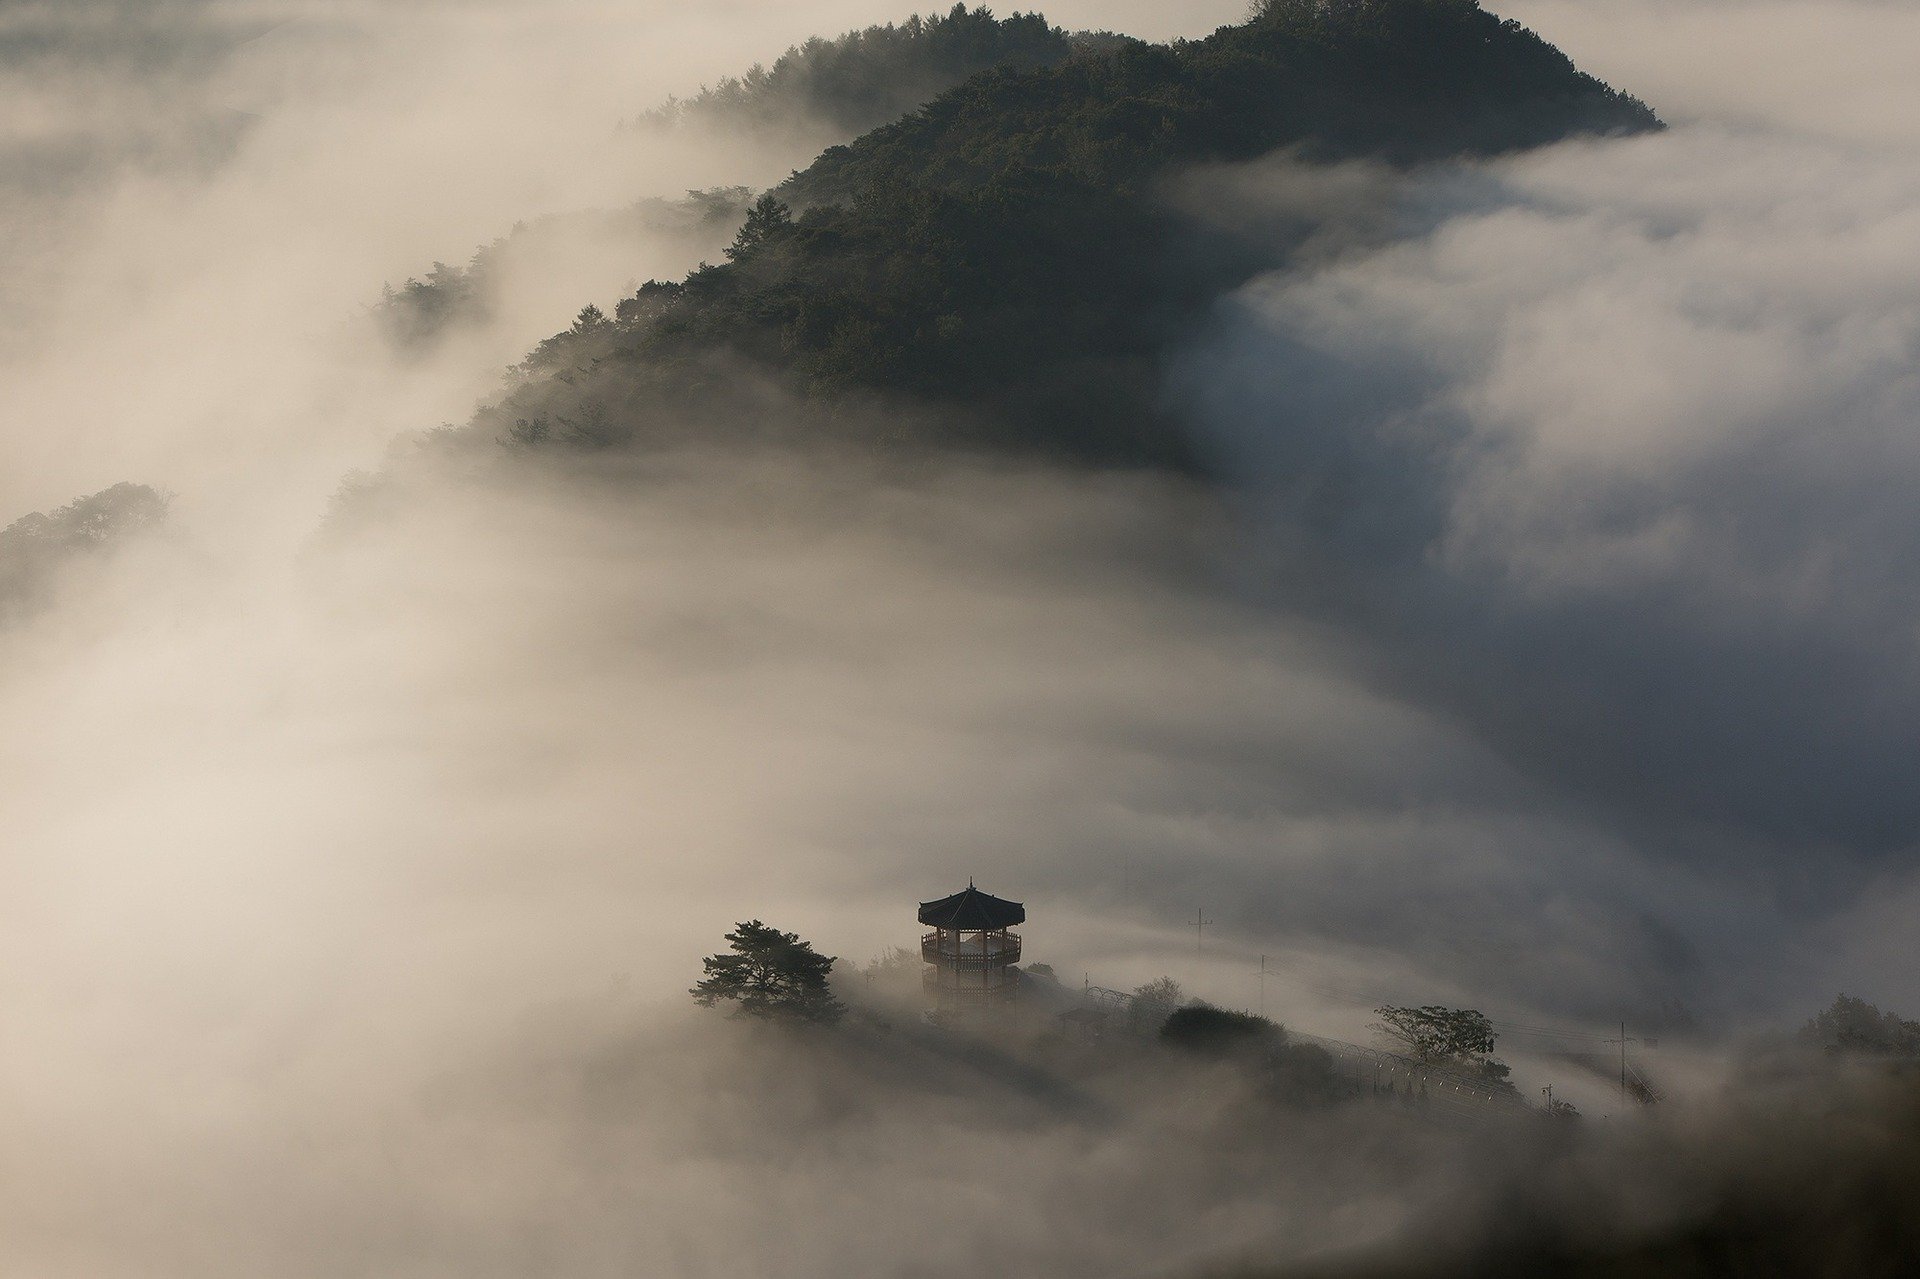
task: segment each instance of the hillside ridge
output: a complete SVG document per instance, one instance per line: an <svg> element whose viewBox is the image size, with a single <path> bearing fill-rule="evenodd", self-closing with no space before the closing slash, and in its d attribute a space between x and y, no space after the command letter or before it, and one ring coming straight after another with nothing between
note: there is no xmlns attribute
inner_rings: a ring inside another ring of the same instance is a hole
<svg viewBox="0 0 1920 1279"><path fill-rule="evenodd" d="M688 433L711 435L761 411L767 384L809 404L807 428L860 429L861 406L890 405L885 432L917 432L951 445L1032 451L1100 465L1196 466L1180 425L1159 403L1160 355L1226 290L1285 259L1211 242L1161 196L1166 177L1193 165L1251 160L1288 147L1305 163L1364 159L1395 167L1488 157L1573 137L1636 133L1662 127L1647 106L1587 75L1540 37L1465 0L1276 0L1248 22L1191 42L1123 44L1048 66L988 69L896 122L826 152L753 207L726 257L675 282L650 281L607 316L594 307L527 356L509 392L474 415L470 432L524 449L597 449Z"/></svg>

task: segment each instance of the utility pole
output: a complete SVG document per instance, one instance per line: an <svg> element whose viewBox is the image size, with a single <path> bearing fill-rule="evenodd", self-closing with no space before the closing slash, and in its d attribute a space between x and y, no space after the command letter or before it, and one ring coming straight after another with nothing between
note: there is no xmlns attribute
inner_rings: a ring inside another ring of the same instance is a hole
<svg viewBox="0 0 1920 1279"><path fill-rule="evenodd" d="M1624 1107L1628 1094L1627 1059L1627 1045L1631 1042L1639 1042L1638 1038L1631 1038L1627 1035L1624 1020L1619 1025L1620 1033L1618 1039L1610 1039L1604 1042L1619 1044L1619 1084L1621 1101Z"/></svg>
<svg viewBox="0 0 1920 1279"><path fill-rule="evenodd" d="M1203 953L1204 928L1215 921L1207 919L1204 914L1204 908L1200 907L1196 913L1196 920L1192 923L1196 930L1196 955Z"/></svg>
<svg viewBox="0 0 1920 1279"><path fill-rule="evenodd" d="M1268 957L1264 954L1260 955L1259 973L1259 1015L1265 1017L1265 1001L1264 992Z"/></svg>

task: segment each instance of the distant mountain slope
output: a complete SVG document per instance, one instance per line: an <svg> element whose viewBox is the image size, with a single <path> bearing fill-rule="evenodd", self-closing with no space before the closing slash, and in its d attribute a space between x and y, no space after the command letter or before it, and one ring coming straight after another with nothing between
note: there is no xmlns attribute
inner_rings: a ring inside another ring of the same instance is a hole
<svg viewBox="0 0 1920 1279"><path fill-rule="evenodd" d="M629 127L645 130L702 127L727 132L779 133L824 130L841 137L852 136L893 120L981 72L996 67L1035 69L1062 62L1073 53L1077 40L1036 14L1014 14L1001 20L983 6L955 5L948 13L869 27L833 39L815 38L787 50L769 67L755 66L744 76L725 79L687 99L673 100L638 117Z"/></svg>
<svg viewBox="0 0 1920 1279"><path fill-rule="evenodd" d="M87 556L102 552L165 522L169 499L145 485L124 482L102 491L76 500L49 513L33 512L0 529L0 621L37 603L63 568Z"/></svg>
<svg viewBox="0 0 1920 1279"><path fill-rule="evenodd" d="M1122 38L1090 34L1070 35L1033 14L996 18L989 9L956 4L948 13L870 27L790 48L768 68L756 66L744 76L724 80L688 99L671 101L622 126L635 134L714 133L733 143L749 141L800 155L894 120L984 70L999 67L1031 69L1054 65L1079 52L1106 48ZM692 262L723 248L754 193L744 187L689 192L685 199L647 199L621 210L587 210L551 216L521 225L475 252L464 267L436 261L426 273L385 289L372 314L377 327L397 352L418 354L458 327L488 323L512 291L504 282L517 272L534 272L570 242L675 246Z"/></svg>
<svg viewBox="0 0 1920 1279"><path fill-rule="evenodd" d="M1162 46L1135 43L1031 75L1000 68L908 117L825 154L784 189L796 206L850 200L872 182L906 180L945 191L976 187L1016 169L1048 169L1104 185L1124 184L1172 163L1251 158L1288 143L1303 143L1308 158L1335 159L1365 155L1406 163L1537 146L1581 133L1627 132L1658 125L1649 108L1578 70L1561 52L1518 24L1485 13L1474 0L1270 0L1263 15L1201 41Z"/></svg>
<svg viewBox="0 0 1920 1279"><path fill-rule="evenodd" d="M508 234L477 250L463 267L436 261L424 276L408 278L398 289L388 285L371 315L382 336L397 353L417 353L428 349L452 331L493 321L512 277L537 271L571 244L667 244L682 250L689 261L717 251L728 241L756 194L748 187L726 187L690 192L681 199L648 198L618 210L589 210L553 215L515 225Z"/></svg>
<svg viewBox="0 0 1920 1279"><path fill-rule="evenodd" d="M1370 157L1397 164L1489 155L1577 135L1632 132L1660 127L1647 107L1582 73L1542 39L1463 0L1276 0L1249 23L1168 47L1129 43L1039 69L987 71L900 121L828 152L755 207L722 265L704 267L678 283L651 282L609 318L589 309L572 329L544 342L521 367L518 386L474 418L473 430L528 447L610 446L705 422L711 430L744 417L742 364L810 398L824 421L873 398L913 404L953 443L1034 449L1100 463L1186 466L1191 461L1178 425L1157 406L1159 353L1219 294L1264 265L1221 245L1195 244L1196 228L1170 210L1156 191L1161 178L1194 163L1251 159L1287 145L1314 159Z"/></svg>

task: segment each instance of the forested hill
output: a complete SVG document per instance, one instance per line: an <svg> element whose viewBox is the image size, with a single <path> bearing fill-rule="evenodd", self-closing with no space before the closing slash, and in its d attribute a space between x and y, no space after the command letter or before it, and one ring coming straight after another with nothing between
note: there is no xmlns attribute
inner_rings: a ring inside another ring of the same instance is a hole
<svg viewBox="0 0 1920 1279"><path fill-rule="evenodd" d="M956 4L949 12L861 29L833 39L817 37L787 50L770 67L756 66L743 76L725 79L690 98L673 100L638 117L629 127L644 130L707 128L724 132L787 133L850 137L890 121L982 71L996 67L1034 69L1056 64L1104 39L1093 35L1072 36L1033 13L997 18L989 9Z"/></svg>
<svg viewBox="0 0 1920 1279"><path fill-rule="evenodd" d="M949 12L859 29L831 39L817 37L788 50L775 61L644 113L622 127L641 136L703 131L727 142L773 143L796 154L855 136L900 117L982 71L1001 66L1033 70L1125 40L1096 33L1069 34L1036 15L1016 13L1001 19L985 8L956 4ZM685 199L648 198L620 210L581 210L524 223L474 253L465 267L436 261L426 273L387 288L372 317L396 353L421 354L455 329L491 322L515 274L537 272L542 256L588 235L610 243L671 244L689 256L716 254L739 223L755 192L741 186L688 192Z"/></svg>
<svg viewBox="0 0 1920 1279"><path fill-rule="evenodd" d="M1251 159L1286 146L1311 159L1371 157L1399 165L1504 152L1576 135L1657 129L1647 107L1582 73L1542 39L1463 0L1272 0L1255 18L1202 40L1159 46L1128 42L1038 68L988 70L900 121L828 152L755 207L723 262L672 283L650 282L608 317L592 308L527 358L507 395L475 416L472 430L526 449L612 447L687 430L720 431L751 417L742 369L759 370L813 404L806 428L905 418L854 411L877 403L913 406L913 417L951 443L1029 449L1105 464L1188 465L1180 424L1157 406L1160 356L1220 293L1271 262L1209 244L1162 199L1161 179L1195 163Z"/></svg>
<svg viewBox="0 0 1920 1279"><path fill-rule="evenodd" d="M1201 41L1164 46L1134 43L1033 74L998 67L897 122L827 152L782 190L794 205L848 201L873 184L904 180L946 191L978 187L1015 172L1044 169L1103 185L1122 185L1177 162L1252 158L1285 144L1299 143L1306 157L1329 160L1364 155L1405 163L1537 146L1575 134L1638 130L1658 123L1645 106L1579 71L1564 54L1515 22L1496 19L1471 0L1274 0L1262 16Z"/></svg>
<svg viewBox="0 0 1920 1279"><path fill-rule="evenodd" d="M166 521L169 498L148 486L123 482L46 513L36 512L23 516L0 529L0 625L37 606L54 585L59 575L75 562L109 551L161 526Z"/></svg>

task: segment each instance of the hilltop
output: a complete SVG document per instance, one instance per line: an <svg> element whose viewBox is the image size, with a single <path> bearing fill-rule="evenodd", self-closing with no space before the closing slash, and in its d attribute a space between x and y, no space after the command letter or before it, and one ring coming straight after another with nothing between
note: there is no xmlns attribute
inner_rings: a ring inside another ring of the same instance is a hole
<svg viewBox="0 0 1920 1279"><path fill-rule="evenodd" d="M1122 41L1123 37L1058 29L1037 15L1015 13L1003 18L984 8L955 4L950 12L861 28L833 38L816 37L789 48L768 66L757 64L743 75L724 79L685 99L673 98L619 126L635 142L694 137L721 148L747 142L802 156L887 124L983 71L998 67L1039 68ZM387 287L372 316L393 350L404 355L424 351L455 329L493 320L508 290L504 281L516 272L538 272L543 257L582 237L609 244L670 244L693 260L720 252L757 193L746 187L730 186L688 192L683 199L648 198L618 210L582 210L525 222L474 253L464 267L436 261L424 274Z"/></svg>
<svg viewBox="0 0 1920 1279"><path fill-rule="evenodd" d="M1158 404L1160 356L1220 294L1277 260L1209 234L1165 198L1170 179L1195 166L1253 160L1286 147L1307 163L1362 159L1397 168L1496 155L1576 136L1635 133L1660 127L1647 106L1585 74L1540 37L1465 0L1274 0L1252 19L1194 42L1104 42L1044 65L991 67L897 121L828 151L755 204L725 257L675 282L650 281L608 316L593 307L527 357L507 394L475 415L468 433L530 449L599 449L764 424L767 387L796 395L811 408L780 429L929 433L942 443L1033 451L1103 465L1192 466L1179 422Z"/></svg>
<svg viewBox="0 0 1920 1279"><path fill-rule="evenodd" d="M1033 69L1054 65L1106 37L1070 34L1035 14L1015 13L1000 19L987 8L956 3L949 12L870 26L832 39L816 37L789 49L768 67L756 65L743 76L727 78L686 99L674 99L641 115L627 127L640 131L699 128L732 133L744 131L802 136L822 130L847 138L890 122L978 73L997 67Z"/></svg>

